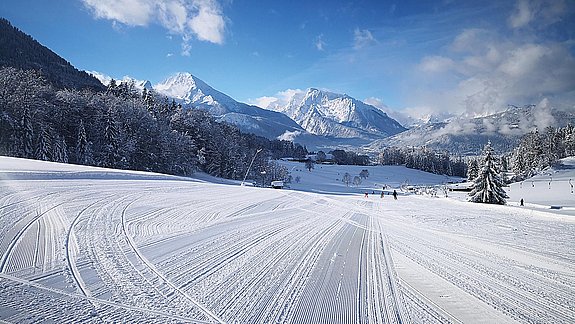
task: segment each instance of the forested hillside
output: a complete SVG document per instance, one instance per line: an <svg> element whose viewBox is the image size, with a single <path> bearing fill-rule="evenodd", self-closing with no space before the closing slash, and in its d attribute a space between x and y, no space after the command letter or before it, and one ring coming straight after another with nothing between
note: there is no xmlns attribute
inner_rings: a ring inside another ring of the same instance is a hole
<svg viewBox="0 0 575 324"><path fill-rule="evenodd" d="M305 149L290 142L276 140L272 141L258 136L242 133L234 126L217 122L205 111L194 109L185 109L162 96L146 91L142 94L126 83L113 84L105 91L59 89L51 85L41 73L31 70L21 70L14 68L1 68L0 73L0 154L4 155L115 168L152 171L180 175L188 175L199 169L216 176L234 179L243 178L250 162L258 148L264 149L257 157L251 171L255 175L265 170L269 179L287 177L287 172L269 162L269 158L277 158L285 156L305 156Z"/></svg>
<svg viewBox="0 0 575 324"><path fill-rule="evenodd" d="M570 156L575 156L575 128L571 123L565 127L559 128L549 127L541 132L537 129L523 136L519 144L513 151L510 157L513 172L515 173L518 181L532 176L538 172L552 165L560 159Z"/></svg>
<svg viewBox="0 0 575 324"><path fill-rule="evenodd" d="M13 67L24 70L32 69L38 71L54 86L58 88L80 89L105 90L105 87L94 77L83 71L79 71L64 59L46 47L34 40L31 36L27 35L11 25L7 19L0 18L0 67Z"/></svg>

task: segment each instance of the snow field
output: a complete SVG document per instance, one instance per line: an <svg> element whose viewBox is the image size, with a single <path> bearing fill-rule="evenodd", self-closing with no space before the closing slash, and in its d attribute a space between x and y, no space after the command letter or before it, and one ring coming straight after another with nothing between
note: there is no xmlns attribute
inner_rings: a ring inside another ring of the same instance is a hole
<svg viewBox="0 0 575 324"><path fill-rule="evenodd" d="M17 323L45 321L80 322L112 322L341 323L510 323L514 322L569 323L575 321L575 304L572 297L575 290L575 218L512 206L477 205L448 198L402 195L396 201L387 196L354 194L355 189L330 180L319 184L321 191L346 193L338 195L223 185L121 171L116 180L108 171L95 168L73 170L63 178L56 165L24 160L29 169L23 170L0 157L0 320ZM370 183L400 184L407 178L419 177L408 169L370 171ZM334 168L323 174L314 169L307 179L329 179L344 170ZM421 180L429 184L446 178L426 174ZM302 189L313 191L314 187L301 182ZM41 175L29 176L36 166ZM1 172L7 163L11 172Z"/></svg>

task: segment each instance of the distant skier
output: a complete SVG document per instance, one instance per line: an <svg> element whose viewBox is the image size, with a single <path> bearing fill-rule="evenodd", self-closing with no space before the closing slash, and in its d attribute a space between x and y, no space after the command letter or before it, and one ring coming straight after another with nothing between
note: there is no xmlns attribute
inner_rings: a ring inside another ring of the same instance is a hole
<svg viewBox="0 0 575 324"><path fill-rule="evenodd" d="M384 198L384 191L382 190L380 197L380 198Z"/></svg>
<svg viewBox="0 0 575 324"><path fill-rule="evenodd" d="M367 198L368 198L368 192L365 192L364 197Z"/></svg>
<svg viewBox="0 0 575 324"><path fill-rule="evenodd" d="M397 199L397 193L395 189L393 192L393 196L396 201Z"/></svg>
<svg viewBox="0 0 575 324"><path fill-rule="evenodd" d="M524 200L522 197L520 201L520 206L524 206Z"/></svg>

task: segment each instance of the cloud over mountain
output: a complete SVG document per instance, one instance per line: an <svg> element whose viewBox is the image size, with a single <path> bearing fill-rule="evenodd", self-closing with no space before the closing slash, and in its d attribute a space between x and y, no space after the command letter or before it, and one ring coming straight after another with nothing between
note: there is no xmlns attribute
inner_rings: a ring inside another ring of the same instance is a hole
<svg viewBox="0 0 575 324"><path fill-rule="evenodd" d="M497 28L468 28L461 30L441 53L424 56L417 66L417 75L434 86L417 92L415 96L419 104L425 103L438 109L449 107L453 111L464 111L470 116L484 115L495 112L509 104L520 104L535 103L547 98L552 105L562 106L575 99L575 60L566 35L553 31L553 24L559 21L567 14L564 1L520 0L509 14L506 27ZM547 37L550 32L556 33L554 38Z"/></svg>

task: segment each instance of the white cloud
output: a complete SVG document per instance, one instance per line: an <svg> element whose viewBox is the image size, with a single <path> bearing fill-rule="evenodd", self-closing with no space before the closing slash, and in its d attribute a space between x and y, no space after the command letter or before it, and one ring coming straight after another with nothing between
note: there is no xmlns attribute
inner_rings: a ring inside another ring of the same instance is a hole
<svg viewBox="0 0 575 324"><path fill-rule="evenodd" d="M151 24L158 24L166 29L169 33L181 36L183 41L182 50L182 55L189 55L191 47L189 43L193 38L221 45L224 41L225 25L225 19L220 6L216 0L82 0L87 8L92 12L95 18L112 20L114 26L122 25L133 26L147 26Z"/></svg>
<svg viewBox="0 0 575 324"><path fill-rule="evenodd" d="M143 26L149 24L153 14L153 6L150 1L134 0L83 0L85 5L89 8L93 10L93 13L96 18L113 20L131 26Z"/></svg>
<svg viewBox="0 0 575 324"><path fill-rule="evenodd" d="M307 92L300 89L286 89L288 90L281 91L272 96L265 96L254 99L249 99L248 103L259 107L273 110L278 107L282 107L287 105L293 98L297 96L303 96Z"/></svg>
<svg viewBox="0 0 575 324"><path fill-rule="evenodd" d="M537 22L540 28L554 23L560 21L567 12L566 0L517 0L514 10L508 18L508 23L510 27L516 29L530 27Z"/></svg>
<svg viewBox="0 0 575 324"><path fill-rule="evenodd" d="M419 66L420 69L425 72L435 73L436 72L444 72L450 70L454 65L454 61L448 57L438 56L431 56L427 57L424 57L422 61Z"/></svg>
<svg viewBox="0 0 575 324"><path fill-rule="evenodd" d="M377 41L369 30L365 29L361 30L357 27L354 31L354 47L355 49L359 49L375 43L377 43Z"/></svg>
<svg viewBox="0 0 575 324"><path fill-rule="evenodd" d="M112 79L112 77L100 72L96 71L85 71L89 74L90 74L96 78L103 84L107 86L110 82Z"/></svg>
<svg viewBox="0 0 575 324"><path fill-rule="evenodd" d="M269 96L265 96L254 99L252 99L248 100L248 103L262 108L269 108L273 107L273 103L276 103L278 100L278 98Z"/></svg>
<svg viewBox="0 0 575 324"><path fill-rule="evenodd" d="M191 44L191 40L189 36L185 34L185 35L182 36L181 53L179 53L183 56L190 56L191 54L191 48L192 48Z"/></svg>
<svg viewBox="0 0 575 324"><path fill-rule="evenodd" d="M538 66L544 56L550 54L551 49L541 45L531 44L526 44L526 45L519 47L508 52L506 58L499 67L500 71L511 77L519 77L524 76L529 73Z"/></svg>
<svg viewBox="0 0 575 324"><path fill-rule="evenodd" d="M276 95L281 103L283 103L287 104L290 100L296 96L303 95L305 95L306 91L299 89L286 89L288 90L281 91L276 94Z"/></svg>
<svg viewBox="0 0 575 324"><path fill-rule="evenodd" d="M534 120L535 124L538 128L542 130L549 126L556 125L556 121L554 117L551 112L551 104L547 98L543 98L536 106L534 110Z"/></svg>
<svg viewBox="0 0 575 324"><path fill-rule="evenodd" d="M465 29L457 35L451 44L450 49L456 52L476 52L481 51L484 47L484 43L492 40L494 36L492 33L487 30L478 28L468 28L470 29Z"/></svg>
<svg viewBox="0 0 575 324"><path fill-rule="evenodd" d="M381 110L385 111L388 107L383 101L382 99L374 97L371 97L364 99L363 102L373 106Z"/></svg>
<svg viewBox="0 0 575 324"><path fill-rule="evenodd" d="M321 34L316 37L314 44L317 50L322 51L324 51L324 47L326 44L324 40L323 39L323 34Z"/></svg>
<svg viewBox="0 0 575 324"><path fill-rule="evenodd" d="M223 43L225 24L224 19L220 11L219 5L215 1L209 0L197 0L194 2L194 6L197 10L199 12L188 21L188 25L191 29L197 38L201 40L219 44Z"/></svg>
<svg viewBox="0 0 575 324"><path fill-rule="evenodd" d="M302 132L300 131L296 131L290 132L292 131L286 131L285 133L277 137L278 140L291 141L293 142L297 136L301 135Z"/></svg>
<svg viewBox="0 0 575 324"><path fill-rule="evenodd" d="M465 112L471 116L483 115L499 111L509 104L522 105L540 101L544 97L554 103L564 101L566 96L574 99L574 94L569 92L575 88L575 58L565 43L547 40L538 41L534 34L524 38L504 36L485 30L468 28L455 37L443 56L433 55L424 57L417 66L419 71L429 72L427 78L434 77L430 80L426 79L420 81L429 83L432 89L426 92L421 91L413 96L417 100L411 104L415 106L428 105L434 106L438 110L449 110L453 112ZM425 76L418 73L419 80Z"/></svg>
<svg viewBox="0 0 575 324"><path fill-rule="evenodd" d="M525 26L529 24L529 23L533 18L533 14L527 0L519 0L516 4L515 10L509 18L508 21L509 25L513 28L520 28Z"/></svg>

